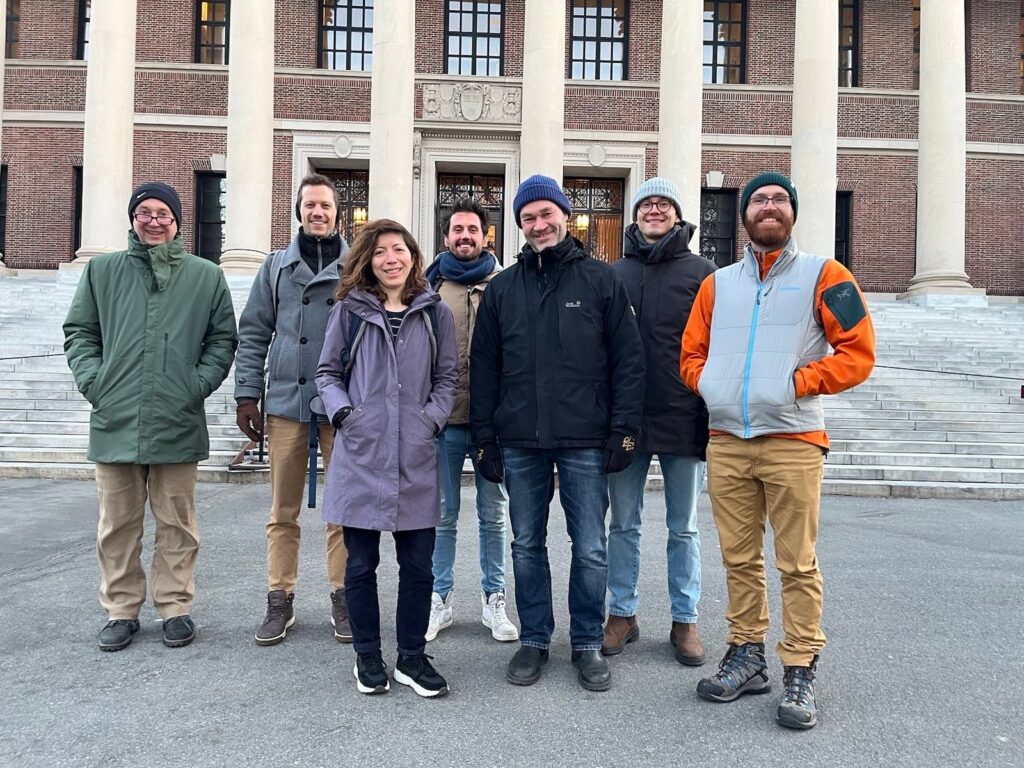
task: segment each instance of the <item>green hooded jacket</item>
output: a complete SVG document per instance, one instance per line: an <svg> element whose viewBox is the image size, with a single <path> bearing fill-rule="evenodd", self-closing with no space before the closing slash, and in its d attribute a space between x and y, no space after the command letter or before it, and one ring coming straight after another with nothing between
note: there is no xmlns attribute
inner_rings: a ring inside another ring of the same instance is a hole
<svg viewBox="0 0 1024 768"><path fill-rule="evenodd" d="M92 404L88 459L106 463L158 464L196 462L209 456L209 439L203 403L229 373L237 343L236 323L230 292L219 266L185 252L180 234L170 243L146 247L130 229L128 250L96 256L87 264L64 323L65 352L79 392Z"/></svg>

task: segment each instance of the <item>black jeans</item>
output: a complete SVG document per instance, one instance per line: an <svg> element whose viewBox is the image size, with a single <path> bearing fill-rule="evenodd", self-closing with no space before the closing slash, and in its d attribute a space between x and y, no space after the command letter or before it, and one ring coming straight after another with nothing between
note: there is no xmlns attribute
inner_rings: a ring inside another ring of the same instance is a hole
<svg viewBox="0 0 1024 768"><path fill-rule="evenodd" d="M428 627L433 587L432 561L435 536L435 528L422 529L393 532L399 569L399 583L396 616L397 650L400 655L417 655L423 653L425 646L425 634ZM346 527L343 531L348 552L345 591L354 640L354 649L358 654L381 651L380 618L376 571L380 561L379 548L381 531Z"/></svg>

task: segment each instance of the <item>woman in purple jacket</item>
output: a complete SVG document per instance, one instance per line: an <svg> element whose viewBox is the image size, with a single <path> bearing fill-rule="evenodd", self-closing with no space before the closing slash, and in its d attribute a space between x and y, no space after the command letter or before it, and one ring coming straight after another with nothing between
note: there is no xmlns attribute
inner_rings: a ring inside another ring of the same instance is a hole
<svg viewBox="0 0 1024 768"><path fill-rule="evenodd" d="M354 669L358 691L369 694L389 691L389 679L381 652L380 621L376 575L381 531L390 531L393 535L400 570L396 619L398 655L394 673L395 681L412 687L421 697L443 696L449 689L424 652L433 585L432 557L436 527L441 519L436 441L452 409L458 378L453 313L426 284L419 245L403 226L388 219L368 222L360 231L347 258L328 326L315 381L337 435L333 455L327 471L323 515L326 522L343 526L348 553L346 591L357 659Z"/></svg>

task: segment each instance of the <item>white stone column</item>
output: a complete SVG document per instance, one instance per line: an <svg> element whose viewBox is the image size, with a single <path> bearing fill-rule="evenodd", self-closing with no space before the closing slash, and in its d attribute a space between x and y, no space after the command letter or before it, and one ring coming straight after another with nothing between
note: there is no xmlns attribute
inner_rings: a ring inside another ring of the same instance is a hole
<svg viewBox="0 0 1024 768"><path fill-rule="evenodd" d="M916 271L905 298L919 298L931 293L981 297L985 291L972 288L965 272L966 219L966 113L965 14L962 0L929 0L922 3L920 23L920 86L919 97L917 235Z"/></svg>
<svg viewBox="0 0 1024 768"><path fill-rule="evenodd" d="M3 86L5 70L5 57L0 54L0 157L2 157L2 131L3 123L2 119L3 105ZM0 277L7 276L15 276L18 271L7 268L3 260L3 253L0 251ZM6 22L0 26L0 51L6 52Z"/></svg>
<svg viewBox="0 0 1024 768"><path fill-rule="evenodd" d="M245 274L257 271L272 247L273 132L274 106L274 0L246 0L244 7L238 2L230 19L228 113L224 247L220 263L226 273Z"/></svg>
<svg viewBox="0 0 1024 768"><path fill-rule="evenodd" d="M81 268L92 256L125 248L128 228L127 208L133 185L133 141L136 11L136 0L110 0L93 5L90 21L90 39L84 124L81 246L69 268Z"/></svg>
<svg viewBox="0 0 1024 768"><path fill-rule="evenodd" d="M526 178L536 173L542 173L561 182L563 173L564 115L565 87L564 89L566 22L566 2L545 0L526 0L523 63L523 91L522 102L520 178Z"/></svg>
<svg viewBox="0 0 1024 768"><path fill-rule="evenodd" d="M370 150L368 215L371 219L390 218L410 228L412 224L414 121L415 4L406 0L375 0L373 54L371 85Z"/></svg>
<svg viewBox="0 0 1024 768"><path fill-rule="evenodd" d="M799 195L799 211L794 234L802 250L828 257L835 257L835 215L837 176L838 62L838 3L834 0L796 0L792 130L791 177Z"/></svg>
<svg viewBox="0 0 1024 768"><path fill-rule="evenodd" d="M701 183L703 63L703 0L665 0L662 4L662 22L661 63L659 97L658 174L673 181L679 186L683 200L683 218L699 227L700 215ZM699 233L695 233L692 243L694 248L699 244Z"/></svg>

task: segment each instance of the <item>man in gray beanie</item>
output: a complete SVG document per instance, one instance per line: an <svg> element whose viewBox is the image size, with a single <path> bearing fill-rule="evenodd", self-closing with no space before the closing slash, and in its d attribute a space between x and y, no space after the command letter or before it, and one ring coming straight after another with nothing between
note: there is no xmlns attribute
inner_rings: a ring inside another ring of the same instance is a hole
<svg viewBox="0 0 1024 768"><path fill-rule="evenodd" d="M179 229L183 218L176 190L158 181L138 186L129 200L128 250L95 256L86 266L64 324L65 352L78 389L92 406L88 458L95 462L99 509L97 553L101 578L100 601L109 619L97 638L102 651L118 651L128 646L140 628L139 614L146 597L146 576L141 561L144 510L148 499L157 526L150 579L153 606L162 620L162 643L171 648L190 644L197 633L190 615L195 589L193 577L199 547L194 498L198 463L209 456L209 440L203 402L227 377L237 344L235 318L226 279L217 265L186 252Z"/></svg>
<svg viewBox="0 0 1024 768"><path fill-rule="evenodd" d="M696 503L706 477L704 455L708 437L707 413L701 398L685 387L680 378L678 364L682 334L699 285L714 269L714 264L690 251L689 244L696 227L682 219L681 195L675 184L661 176L646 180L634 195L632 207L633 223L626 228L623 258L613 264L614 271L622 278L638 320L647 373L642 424L636 458L625 471L608 476L611 512L608 540L608 618L601 652L614 656L640 637L637 619L641 526L646 481L653 454L657 453L663 478L668 532L667 563L671 625L669 636L677 662L694 667L704 663L704 650L697 631L697 607L701 590L700 540L696 518Z"/></svg>
<svg viewBox="0 0 1024 768"><path fill-rule="evenodd" d="M600 653L607 572L605 522L608 505L607 475L627 469L633 457L641 419L644 362L636 323L623 283L608 265L588 257L579 242L567 234L571 207L556 180L538 174L523 181L513 201L514 213L527 241L516 264L495 276L483 296L477 316L470 353L470 421L479 472L492 483L505 480L509 493L516 603L521 626L521 646L508 664L507 680L514 685L531 685L540 678L554 629L550 574L546 544L547 522L557 468L561 501L572 546L569 591L571 657L581 685L588 690L606 691L612 683L607 663Z"/></svg>

